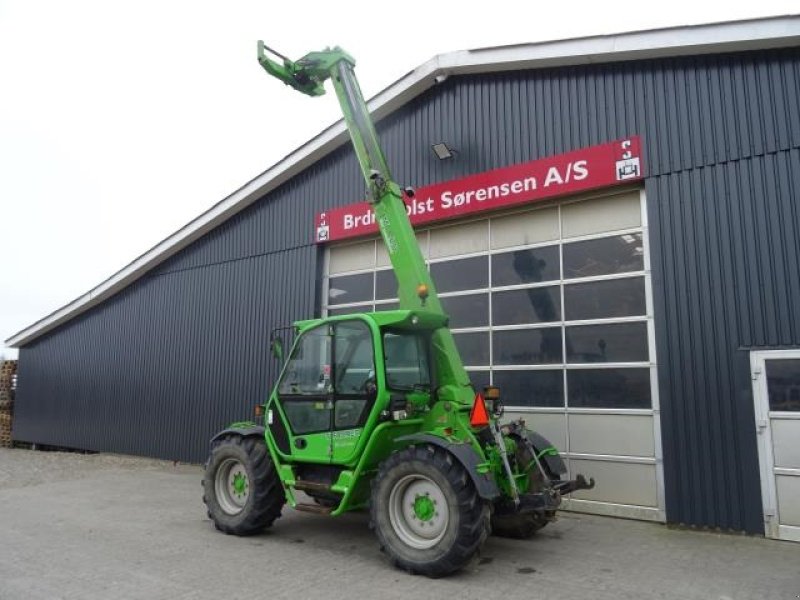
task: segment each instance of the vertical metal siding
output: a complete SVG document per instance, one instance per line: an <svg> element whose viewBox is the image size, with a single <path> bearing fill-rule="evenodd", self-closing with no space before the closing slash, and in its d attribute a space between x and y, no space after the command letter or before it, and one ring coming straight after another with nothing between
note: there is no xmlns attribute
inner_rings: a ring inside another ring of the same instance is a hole
<svg viewBox="0 0 800 600"><path fill-rule="evenodd" d="M749 351L754 348L800 346L800 212L796 203L800 186L800 150L794 149L648 179L646 188L649 208L658 353L663 362L659 372L668 517L670 521L758 532L763 530L749 362Z"/></svg>
<svg viewBox="0 0 800 600"><path fill-rule="evenodd" d="M25 366L20 373L20 399L15 417L15 438L84 449L147 455L186 461L203 460L210 437L225 424L251 414L254 405L265 398L275 374L267 343L270 328L313 314L317 303L313 267L318 249L309 247L148 277L78 319L67 330L22 348Z"/></svg>
<svg viewBox="0 0 800 600"><path fill-rule="evenodd" d="M644 61L449 78L380 122L378 128L397 179L403 184L419 186L599 143L637 133L643 136L651 237L668 520L760 532L761 526L758 474L747 352L752 347L800 345L798 199L800 188L800 50L796 49ZM197 461L204 457L208 437L226 422L243 417L267 392L275 375L266 345L270 328L319 312L319 252L312 242L314 213L362 199L364 186L349 143L322 159L266 197L235 216L113 298L21 350L19 398L15 434L20 440ZM446 140L460 152L454 160L435 161L429 145Z"/></svg>

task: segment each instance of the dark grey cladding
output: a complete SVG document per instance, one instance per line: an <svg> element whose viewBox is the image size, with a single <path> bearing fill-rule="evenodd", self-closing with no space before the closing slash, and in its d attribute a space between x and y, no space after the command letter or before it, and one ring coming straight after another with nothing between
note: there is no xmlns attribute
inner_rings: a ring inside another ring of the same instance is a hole
<svg viewBox="0 0 800 600"><path fill-rule="evenodd" d="M751 349L800 346L800 149L796 148L650 178L646 181L650 235L667 506L669 521L763 533L763 526L749 353Z"/></svg>
<svg viewBox="0 0 800 600"><path fill-rule="evenodd" d="M674 522L758 532L763 530L748 357L748 349L800 345L800 207L800 51L796 49L641 61L448 78L378 124L378 129L397 180L403 185L419 186L638 134L642 135L651 243L662 428L668 519ZM318 314L322 251L312 244L314 215L323 209L362 200L364 187L350 145L339 148L255 204L230 219L114 297L21 349L15 438L26 441L197 462L204 460L209 438L227 423L250 416L253 405L265 398L276 374L267 348L270 328ZM459 152L454 160L438 161L429 146L443 140Z"/></svg>

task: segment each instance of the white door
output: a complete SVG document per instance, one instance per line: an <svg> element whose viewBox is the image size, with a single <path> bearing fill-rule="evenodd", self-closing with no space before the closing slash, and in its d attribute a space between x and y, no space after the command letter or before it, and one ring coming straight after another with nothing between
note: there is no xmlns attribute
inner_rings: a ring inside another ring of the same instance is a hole
<svg viewBox="0 0 800 600"><path fill-rule="evenodd" d="M752 351L751 360L756 423L766 537L800 542L800 350Z"/></svg>

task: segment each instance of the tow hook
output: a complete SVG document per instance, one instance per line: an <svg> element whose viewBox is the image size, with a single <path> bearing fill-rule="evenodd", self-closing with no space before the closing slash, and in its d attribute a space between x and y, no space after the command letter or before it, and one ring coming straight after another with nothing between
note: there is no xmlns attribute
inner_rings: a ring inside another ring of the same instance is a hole
<svg viewBox="0 0 800 600"><path fill-rule="evenodd" d="M595 485L595 481L593 477L587 482L585 478L582 474L578 474L574 480L558 482L553 485L553 489L557 491L562 495L567 494L584 489L592 489Z"/></svg>

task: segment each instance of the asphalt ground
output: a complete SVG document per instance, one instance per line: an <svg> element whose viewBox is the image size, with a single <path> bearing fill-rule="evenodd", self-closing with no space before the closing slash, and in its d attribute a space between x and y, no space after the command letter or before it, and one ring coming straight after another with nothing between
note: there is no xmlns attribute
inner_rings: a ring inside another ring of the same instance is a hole
<svg viewBox="0 0 800 600"><path fill-rule="evenodd" d="M138 458L0 449L0 600L77 599L212 599L261 598L390 599L397 598L564 599L797 600L800 596L800 545L745 536L674 529L657 524L568 513L526 542L490 537L476 565L450 578L432 580L395 570L381 555L364 513L332 518L286 510L273 528L255 537L239 538L218 533L206 516L201 499L201 467Z"/></svg>

